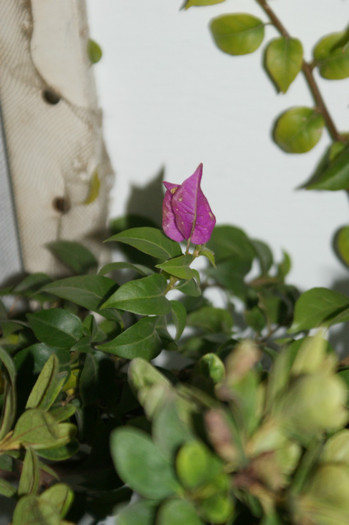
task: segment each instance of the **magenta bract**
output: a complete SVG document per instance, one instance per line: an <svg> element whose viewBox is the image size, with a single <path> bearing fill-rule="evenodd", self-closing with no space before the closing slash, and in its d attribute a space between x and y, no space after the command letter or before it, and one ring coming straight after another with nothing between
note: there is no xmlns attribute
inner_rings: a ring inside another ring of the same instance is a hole
<svg viewBox="0 0 349 525"><path fill-rule="evenodd" d="M201 163L194 173L180 185L164 182L166 189L163 204L163 219L162 223L163 229L166 235L177 242L190 239L195 244L205 244L210 238L216 221L208 202L201 189L200 184L202 176L203 165Z"/></svg>

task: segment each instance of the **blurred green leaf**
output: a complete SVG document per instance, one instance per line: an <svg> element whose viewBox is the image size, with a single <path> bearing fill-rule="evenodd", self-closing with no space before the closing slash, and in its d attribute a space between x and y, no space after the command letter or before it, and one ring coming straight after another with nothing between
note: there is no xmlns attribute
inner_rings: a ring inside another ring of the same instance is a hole
<svg viewBox="0 0 349 525"><path fill-rule="evenodd" d="M157 323L157 318L151 317L144 317L131 326L111 341L107 343L98 346L99 350L106 352L128 359L133 359L137 357L141 357L147 360L153 359L160 352L162 347L160 339L156 329Z"/></svg>
<svg viewBox="0 0 349 525"><path fill-rule="evenodd" d="M111 438L111 450L114 463L118 473L125 483L142 496L152 499L162 499L172 495L178 490L178 485L172 467L155 446L148 435L136 429L129 427L123 427L113 431Z"/></svg>
<svg viewBox="0 0 349 525"><path fill-rule="evenodd" d="M88 39L87 46L87 51L88 57L92 64L98 63L101 60L102 56L102 50L98 43L96 42L92 39Z"/></svg>
<svg viewBox="0 0 349 525"><path fill-rule="evenodd" d="M303 187L309 190L326 190L328 191L349 190L349 147L346 147L343 143L335 142L328 149L311 177L302 187Z"/></svg>
<svg viewBox="0 0 349 525"><path fill-rule="evenodd" d="M118 288L107 300L102 306L102 309L107 308L116 308L138 314L143 315L166 315L170 310L170 303L164 294L167 288L167 279L159 273L133 281L127 282Z"/></svg>
<svg viewBox="0 0 349 525"><path fill-rule="evenodd" d="M292 266L291 259L290 255L284 250L281 252L283 253L283 257L282 261L278 264L277 269L277 277L283 281L290 271Z"/></svg>
<svg viewBox="0 0 349 525"><path fill-rule="evenodd" d="M320 326L329 326L338 322L342 322L349 319L349 298L342 294L328 289L327 288L313 288L305 292L301 295L296 303L293 323L290 329L291 332L306 330ZM339 319L339 313L341 316Z"/></svg>
<svg viewBox="0 0 349 525"><path fill-rule="evenodd" d="M150 275L154 273L154 271L147 267L143 265L139 264L134 264L127 262L113 262L105 265L98 271L98 275L104 275L108 273L113 272L116 270L121 270L123 269L130 270L144 276Z"/></svg>
<svg viewBox="0 0 349 525"><path fill-rule="evenodd" d="M152 423L152 427L154 443L169 460L172 460L180 445L188 441L193 439L193 435L190 429L191 425L192 409L189 404L181 398L173 395L168 397L162 405L156 412Z"/></svg>
<svg viewBox="0 0 349 525"><path fill-rule="evenodd" d="M267 275L273 263L273 255L271 250L267 244L262 241L255 239L251 239L251 242L255 250L257 258L259 263L260 269L262 275Z"/></svg>
<svg viewBox="0 0 349 525"><path fill-rule="evenodd" d="M86 198L83 202L82 204L84 205L88 205L95 201L98 197L99 195L101 183L97 168L92 174L89 183L88 193Z"/></svg>
<svg viewBox="0 0 349 525"><path fill-rule="evenodd" d="M216 354L210 353L206 353L197 363L197 368L198 373L211 380L214 384L219 383L224 379L225 374L225 370L224 365L220 358Z"/></svg>
<svg viewBox="0 0 349 525"><path fill-rule="evenodd" d="M9 498L11 498L16 495L17 491L17 489L10 483L5 480L0 478L0 495Z"/></svg>
<svg viewBox="0 0 349 525"><path fill-rule="evenodd" d="M222 308L218 308L211 306L204 306L196 310L189 314L187 322L188 326L193 326L201 329L205 332L210 332L215 333L220 332L228 334L231 334L232 329L233 325L233 320L231 314L226 310Z"/></svg>
<svg viewBox="0 0 349 525"><path fill-rule="evenodd" d="M222 468L222 464L207 448L207 447L198 441L192 441L183 445L178 452L176 460L176 469L179 478L184 487L190 490L194 490L208 483L219 473Z"/></svg>
<svg viewBox="0 0 349 525"><path fill-rule="evenodd" d="M274 138L276 142L282 149L288 153L304 153L312 149L320 139L324 125L324 120L321 114L315 109L304 107L295 107L288 110L281 115L276 122L274 130Z"/></svg>
<svg viewBox="0 0 349 525"><path fill-rule="evenodd" d="M19 284L15 286L11 293L18 295L23 295L29 297L34 295L44 286L51 282L53 280L49 276L43 273L34 273L26 276Z"/></svg>
<svg viewBox="0 0 349 525"><path fill-rule="evenodd" d="M189 9L190 7L197 6L208 6L218 4L223 2L226 0L186 0L186 2L184 6L184 9Z"/></svg>
<svg viewBox="0 0 349 525"><path fill-rule="evenodd" d="M81 320L78 317L63 309L53 308L51 309L43 310L36 312L33 314L27 314L27 318L34 333L38 340L48 345L58 348L69 348L75 344L83 335Z"/></svg>
<svg viewBox="0 0 349 525"><path fill-rule="evenodd" d="M187 313L184 305L180 302L176 300L171 300L171 318L176 329L176 339L180 338L186 325Z"/></svg>
<svg viewBox="0 0 349 525"><path fill-rule="evenodd" d="M146 501L139 501L137 502L122 508L117 514L117 521L118 525L153 525L156 511L154 507L154 502L148 500Z"/></svg>
<svg viewBox="0 0 349 525"><path fill-rule="evenodd" d="M53 255L54 255L67 267L77 274L82 274L97 266L98 262L96 258L89 249L80 243L63 240L51 242L46 245Z"/></svg>
<svg viewBox="0 0 349 525"><path fill-rule="evenodd" d="M85 275L66 278L56 281L44 287L42 291L50 293L56 296L70 301L89 310L98 311L101 305L105 300L107 296L111 294L117 287L115 281L106 277L98 275Z"/></svg>
<svg viewBox="0 0 349 525"><path fill-rule="evenodd" d="M242 55L254 52L261 44L264 38L264 23L258 18L249 14L234 14L222 15L212 20L210 26L213 38L218 48L224 52L233 55Z"/></svg>
<svg viewBox="0 0 349 525"><path fill-rule="evenodd" d="M303 58L303 48L301 43L298 39L290 38L280 37L271 41L266 48L266 68L279 89L284 93L286 93L289 87L301 69Z"/></svg>
<svg viewBox="0 0 349 525"><path fill-rule="evenodd" d="M314 50L314 58L319 70L321 76L327 79L334 80L344 79L349 77L349 28L344 31L330 34L322 38L317 44Z"/></svg>
<svg viewBox="0 0 349 525"><path fill-rule="evenodd" d="M336 231L333 241L334 251L335 249L336 254L340 260L345 266L349 267L349 226L343 226Z"/></svg>
<svg viewBox="0 0 349 525"><path fill-rule="evenodd" d="M141 227L139 228L132 228L121 232L107 239L108 242L114 241L123 243L132 246L142 252L159 259L166 260L181 255L181 249L179 244L166 237L159 229L148 227Z"/></svg>
<svg viewBox="0 0 349 525"><path fill-rule="evenodd" d="M41 501L39 497L32 495L27 495L20 499L14 511L12 525L61 525L61 520L59 515L49 502L45 501Z"/></svg>
<svg viewBox="0 0 349 525"><path fill-rule="evenodd" d="M157 515L157 525L176 525L180 524L191 525L203 525L202 520L198 516L196 511L192 504L185 500L173 499L169 500L162 504Z"/></svg>
<svg viewBox="0 0 349 525"><path fill-rule="evenodd" d="M190 268L190 265L194 259L192 255L186 254L169 260L163 263L156 265L156 267L166 272L167 273L176 277L179 279L184 279L188 280L194 278L200 281L199 273L195 270Z"/></svg>

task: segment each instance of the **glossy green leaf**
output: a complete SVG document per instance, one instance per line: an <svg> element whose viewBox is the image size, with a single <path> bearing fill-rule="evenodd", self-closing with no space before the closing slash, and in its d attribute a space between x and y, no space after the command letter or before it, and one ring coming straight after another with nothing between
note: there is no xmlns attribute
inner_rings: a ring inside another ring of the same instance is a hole
<svg viewBox="0 0 349 525"><path fill-rule="evenodd" d="M264 38L264 23L258 18L249 14L234 14L222 15L212 20L210 26L211 31L215 42L220 50L231 55L242 55L254 52L260 45Z"/></svg>
<svg viewBox="0 0 349 525"><path fill-rule="evenodd" d="M85 276L80 276L65 278L54 282L44 287L43 290L56 296L70 301L89 310L95 311L99 309L101 305L106 299L106 297L112 293L117 286L114 280L98 275L83 275Z"/></svg>
<svg viewBox="0 0 349 525"><path fill-rule="evenodd" d="M152 501L139 501L137 502L122 508L117 514L117 521L118 525L153 525L155 517L156 510Z"/></svg>
<svg viewBox="0 0 349 525"><path fill-rule="evenodd" d="M147 360L153 359L161 351L162 347L161 341L156 329L157 322L157 318L151 317L144 317L131 326L111 341L107 343L98 346L99 350L106 352L128 359L133 359L137 357L141 357Z"/></svg>
<svg viewBox="0 0 349 525"><path fill-rule="evenodd" d="M39 486L40 476L39 464L39 460L35 452L29 447L28 447L26 451L19 483L18 492L19 496L26 494L36 494L38 490Z"/></svg>
<svg viewBox="0 0 349 525"><path fill-rule="evenodd" d="M349 189L349 147L345 147L343 143L334 142L327 150L320 162L311 178L302 186L309 190L326 190L330 191L347 190Z"/></svg>
<svg viewBox="0 0 349 525"><path fill-rule="evenodd" d="M26 408L36 408L49 409L55 401L59 394L66 380L67 372L63 372L59 373L59 362L57 357L53 354L46 362L27 400Z"/></svg>
<svg viewBox="0 0 349 525"><path fill-rule="evenodd" d="M326 326L347 320L349 320L349 298L342 294L325 288L312 288L301 295L296 304L294 315L294 320L290 330L293 332L314 328L321 325Z"/></svg>
<svg viewBox="0 0 349 525"><path fill-rule="evenodd" d="M55 509L46 501L41 501L39 497L32 495L21 497L14 511L12 525L61 525L61 520L59 515Z"/></svg>
<svg viewBox="0 0 349 525"><path fill-rule="evenodd" d="M163 499L175 493L178 487L176 479L170 464L155 446L148 435L134 428L128 427L124 427L116 430L112 433L111 440L111 451L113 460L119 476L134 490L142 496L152 499Z"/></svg>
<svg viewBox="0 0 349 525"><path fill-rule="evenodd" d="M167 279L159 273L133 281L127 282L118 288L107 300L102 306L102 309L107 308L115 308L141 315L166 315L170 310L170 303L164 294L167 288Z"/></svg>
<svg viewBox="0 0 349 525"><path fill-rule="evenodd" d="M203 525L202 520L198 516L196 511L193 505L189 501L176 499L172 499L165 502L160 508L157 517L157 525L176 525L180 524L191 525Z"/></svg>
<svg viewBox="0 0 349 525"><path fill-rule="evenodd" d="M46 244L47 248L66 266L76 273L79 274L85 273L92 268L96 267L98 263L96 258L89 249L80 243L64 240L60 240Z"/></svg>
<svg viewBox="0 0 349 525"><path fill-rule="evenodd" d="M348 29L344 31L330 34L322 38L317 44L314 50L314 58L319 70L321 76L327 79L334 80L344 79L349 77L349 31Z"/></svg>
<svg viewBox="0 0 349 525"><path fill-rule="evenodd" d="M8 433L11 428L16 416L17 403L16 386L16 369L12 359L5 349L0 347L0 362L2 366L2 374L4 378L4 398L0 423L0 440Z"/></svg>
<svg viewBox="0 0 349 525"><path fill-rule="evenodd" d="M152 275L154 271L147 267L143 265L139 264L134 264L127 262L113 262L105 265L99 270L98 275L104 275L108 273L113 272L116 270L124 270L122 269L130 270L143 276Z"/></svg>
<svg viewBox="0 0 349 525"><path fill-rule="evenodd" d="M70 367L70 353L69 349L65 348L58 349L47 345L43 343L36 343L19 351L15 356L14 360L17 370L21 371L25 371L29 363L31 364L33 374L38 375L47 361L53 354L58 358L60 366L60 370L68 370Z"/></svg>
<svg viewBox="0 0 349 525"><path fill-rule="evenodd" d="M274 139L281 149L289 153L304 153L312 149L320 139L324 125L324 120L322 116L317 110L306 107L295 107L281 114L277 121L274 130Z"/></svg>
<svg viewBox="0 0 349 525"><path fill-rule="evenodd" d="M201 289L199 285L195 279L190 279L189 281L185 280L179 282L174 288L175 289L189 296L194 297L198 297L202 294Z"/></svg>
<svg viewBox="0 0 349 525"><path fill-rule="evenodd" d="M338 229L334 237L333 243L335 251L337 255L341 261L345 266L349 267L349 226L345 226Z"/></svg>
<svg viewBox="0 0 349 525"><path fill-rule="evenodd" d="M28 321L37 339L48 345L58 348L69 348L75 344L83 335L82 326L80 319L66 310L55 308L42 310L32 314L27 314Z"/></svg>
<svg viewBox="0 0 349 525"><path fill-rule="evenodd" d="M201 308L192 312L188 317L187 325L200 328L206 332L210 332L214 333L221 332L225 333L230 334L232 329L233 324L233 320L231 314L226 310L222 308L217 308L210 306L205 306Z"/></svg>
<svg viewBox="0 0 349 525"><path fill-rule="evenodd" d="M218 4L223 2L226 0L186 0L186 2L184 6L184 9L189 9L190 7L197 6L208 6Z"/></svg>
<svg viewBox="0 0 349 525"><path fill-rule="evenodd" d="M186 325L187 313L183 303L180 302L176 300L172 300L171 303L171 316L174 326L175 324L176 330L176 336L175 338L177 339L181 336Z"/></svg>
<svg viewBox="0 0 349 525"><path fill-rule="evenodd" d="M279 89L284 93L286 93L289 87L301 69L303 58L303 48L301 43L298 39L290 38L280 37L271 41L266 48L266 67L272 78Z"/></svg>
<svg viewBox="0 0 349 525"><path fill-rule="evenodd" d="M98 43L92 39L88 39L87 46L87 51L88 57L92 64L98 63L101 59L102 57L102 50Z"/></svg>
<svg viewBox="0 0 349 525"><path fill-rule="evenodd" d="M190 268L190 265L194 259L192 255L186 254L188 255L182 255L178 257L169 260L163 263L156 265L156 267L164 271L169 274L174 276L180 279L187 279L196 278L199 282L199 273L195 270Z"/></svg>
<svg viewBox="0 0 349 525"><path fill-rule="evenodd" d="M166 260L181 255L181 249L179 244L166 237L159 229L150 227L142 227L138 228L131 228L115 235L107 239L107 241L117 241L132 246L142 252L159 259Z"/></svg>
<svg viewBox="0 0 349 525"><path fill-rule="evenodd" d="M40 502L46 502L50 504L62 518L64 518L70 507L73 501L73 493L71 489L66 485L62 483L58 483L45 490L40 496Z"/></svg>
<svg viewBox="0 0 349 525"><path fill-rule="evenodd" d="M267 244L262 241L253 239L252 238L251 242L255 250L257 258L259 263L260 269L262 275L267 275L270 269L273 264L273 255L271 250Z"/></svg>
<svg viewBox="0 0 349 525"><path fill-rule="evenodd" d="M58 424L54 418L48 413L40 409L28 409L21 415L16 424L13 435L11 437L11 442L20 444L25 447L31 446L35 451L41 448L49 448L66 444L74 437L76 430L73 425L66 423Z"/></svg>

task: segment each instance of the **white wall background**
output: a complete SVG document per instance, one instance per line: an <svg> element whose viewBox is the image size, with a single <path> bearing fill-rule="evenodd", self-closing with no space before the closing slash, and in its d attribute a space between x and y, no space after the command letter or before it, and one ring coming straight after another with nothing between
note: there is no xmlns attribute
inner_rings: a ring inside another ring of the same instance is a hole
<svg viewBox="0 0 349 525"><path fill-rule="evenodd" d="M112 196L111 215L116 216L124 213L132 187L143 188L164 168L166 180L179 183L193 172L200 162L204 163L203 187L219 223L230 223L242 227L249 235L269 242L279 258L283 247L293 256L293 268L290 279L301 287L332 286L335 280L347 277L348 273L337 260L331 249L332 234L340 226L348 222L348 201L344 193L295 191L296 187L307 179L329 141L326 131L315 149L306 155L286 155L272 142L270 135L274 118L284 110L295 105L312 105L312 100L303 77L299 76L285 95L278 95L261 66L266 42L277 34L272 26L267 26L265 44L256 53L240 57L231 57L221 52L215 47L208 29L210 19L220 14L234 12L248 12L267 20L255 0L230 0L215 6L180 10L183 0L87 0L91 35L103 47L103 60L95 66L101 106L104 112L104 129L108 148L117 176ZM349 0L271 0L271 5L294 37L300 38L304 45L306 58L310 59L312 46L325 34L345 29L349 16ZM319 79L321 88L339 129L348 129L349 103L349 80L329 81ZM156 212L147 192L145 199L150 216ZM138 205L133 202L130 209L137 211Z"/></svg>

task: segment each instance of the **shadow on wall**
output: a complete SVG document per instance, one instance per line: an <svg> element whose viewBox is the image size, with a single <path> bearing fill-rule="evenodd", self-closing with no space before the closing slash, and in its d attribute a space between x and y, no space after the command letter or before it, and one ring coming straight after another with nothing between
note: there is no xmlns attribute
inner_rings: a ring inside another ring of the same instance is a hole
<svg viewBox="0 0 349 525"><path fill-rule="evenodd" d="M157 226L161 227L162 219L162 204L164 195L163 182L165 170L163 166L158 173L153 177L147 185L141 186L132 185L131 187L130 196L126 206L127 214L145 217L152 220Z"/></svg>

